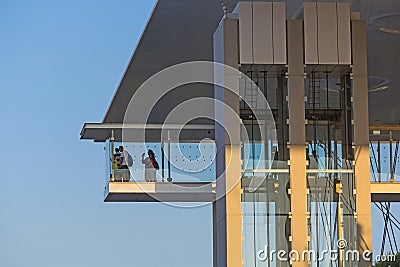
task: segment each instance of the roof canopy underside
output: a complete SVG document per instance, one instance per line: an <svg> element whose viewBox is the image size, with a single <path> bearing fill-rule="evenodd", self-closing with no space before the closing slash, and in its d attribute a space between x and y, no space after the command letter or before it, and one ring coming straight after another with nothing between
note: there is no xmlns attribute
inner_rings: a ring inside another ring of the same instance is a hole
<svg viewBox="0 0 400 267"><path fill-rule="evenodd" d="M146 27L104 118L103 123L122 123L125 111L132 96L139 86L147 79L164 68L180 63L199 60L211 61L213 57L213 48L212 35L223 15L220 0L159 0L155 7ZM396 73L400 66L400 61L396 60L400 55L400 35L381 32L373 27L373 19L395 13L400 13L400 1L396 0L368 1L350 0L352 11L361 11L361 19L367 19L368 26L368 60L369 76L380 77L392 81L390 89L379 92L373 92L369 94L370 118L370 124L398 124L400 117L400 109L397 109L397 104L400 94L397 89L400 85L400 76ZM172 106L194 94L213 97L212 85L192 85L183 86L164 103L166 107ZM304 1L295 0L286 2L286 18L290 19L302 5ZM238 1L234 0L228 2L230 11L234 8ZM156 119L152 123L162 123Z"/></svg>
<svg viewBox="0 0 400 267"><path fill-rule="evenodd" d="M107 123L86 123L83 128L80 134L81 139L93 140L96 142L103 142L113 136L115 142L159 142L167 140L183 142L197 142L204 141L208 139L213 140L214 138L214 124L189 124L185 125L163 124L129 124Z"/></svg>

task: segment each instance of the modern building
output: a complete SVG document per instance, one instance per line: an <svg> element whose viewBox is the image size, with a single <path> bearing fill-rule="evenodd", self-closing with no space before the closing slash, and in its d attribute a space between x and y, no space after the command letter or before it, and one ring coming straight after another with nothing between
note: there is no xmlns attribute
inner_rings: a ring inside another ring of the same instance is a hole
<svg viewBox="0 0 400 267"><path fill-rule="evenodd" d="M391 202L400 202L400 180L396 169L400 136L400 110L398 106L400 80L397 72L400 66L400 2L394 0L368 1L310 2L296 1L279 2L233 1L222 3L215 0L159 0L156 5L102 123L85 123L80 138L106 143L106 171L105 202L166 202L175 205L198 205L202 203L213 203L214 266L370 266L377 258L369 252L373 249L372 233L375 227L384 228L380 254L399 252L396 237L400 228L399 218L395 216ZM373 224L371 207L377 207L384 219L384 226ZM154 162L141 158L148 149L155 151L160 169L156 171ZM122 169L112 161L124 155L128 169ZM114 149L120 146L127 152L116 155Z"/></svg>

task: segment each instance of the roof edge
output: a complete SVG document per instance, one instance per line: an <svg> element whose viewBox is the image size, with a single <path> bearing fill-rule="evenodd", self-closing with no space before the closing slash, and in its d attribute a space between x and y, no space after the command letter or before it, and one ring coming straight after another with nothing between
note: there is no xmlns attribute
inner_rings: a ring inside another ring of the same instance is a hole
<svg viewBox="0 0 400 267"><path fill-rule="evenodd" d="M114 93L111 101L108 106L107 110L104 116L103 117L102 121L103 123L106 119L109 113L110 109L114 102L115 98L115 97L123 82L136 54L141 43L143 35L144 35L152 18L160 0L157 0L146 23L144 28L136 45L130 57L129 62L126 67L124 72L118 84L117 89Z"/></svg>

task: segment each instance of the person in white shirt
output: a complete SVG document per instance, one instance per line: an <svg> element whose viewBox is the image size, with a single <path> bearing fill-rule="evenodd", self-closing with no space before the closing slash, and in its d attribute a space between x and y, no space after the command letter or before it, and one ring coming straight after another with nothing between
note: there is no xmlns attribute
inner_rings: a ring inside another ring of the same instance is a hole
<svg viewBox="0 0 400 267"><path fill-rule="evenodd" d="M122 181L125 182L129 182L130 178L130 171L128 165L128 152L124 150L124 148L123 146L119 146L120 158L120 169L123 170L122 173Z"/></svg>

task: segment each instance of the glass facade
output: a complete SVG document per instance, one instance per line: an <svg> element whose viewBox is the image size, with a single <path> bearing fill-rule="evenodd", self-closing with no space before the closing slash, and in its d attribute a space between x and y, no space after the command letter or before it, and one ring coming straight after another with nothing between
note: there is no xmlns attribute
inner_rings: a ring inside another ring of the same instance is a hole
<svg viewBox="0 0 400 267"><path fill-rule="evenodd" d="M255 84L240 83L240 90L242 98L241 109L241 116L244 126L241 135L250 137L242 145L241 157L242 161L242 229L243 243L242 243L244 266L289 266L288 263L277 258L276 252L280 250L290 251L290 209L288 151L288 127L286 122L288 118L288 108L285 96L287 95L284 76L278 74L274 71L270 72L265 70L263 66L242 66L242 70ZM267 101L269 105L262 105L262 101L256 101L254 90L260 90ZM274 128L277 132L263 135L260 133L266 133L268 127ZM266 119L268 113L273 115L273 121Z"/></svg>
<svg viewBox="0 0 400 267"><path fill-rule="evenodd" d="M264 72L262 66L242 66L242 71L247 70L247 75L254 81L253 85L242 82L240 89L243 100L241 106L241 117L245 126L243 130L250 140L242 144L242 210L243 214L242 225L244 266L290 266L290 255L286 254L285 261L276 256L279 250L291 253L291 236L290 171L288 113L289 108L287 100L288 90L285 76ZM340 262L346 265L342 260L344 255L337 253L336 258L324 256L324 251L338 251L338 240L346 239L347 245L343 252L357 248L356 228L356 219L354 167L351 82L347 73L342 75L320 71L310 73L305 80L305 115L306 119L304 148L307 162L307 187L308 233L309 237L307 258L312 266L335 266ZM264 131L266 123L260 125L259 120L252 119L262 114L266 107L260 105L252 94L254 85L262 91L268 102L273 115L276 134L274 139L262 138L260 132Z"/></svg>

